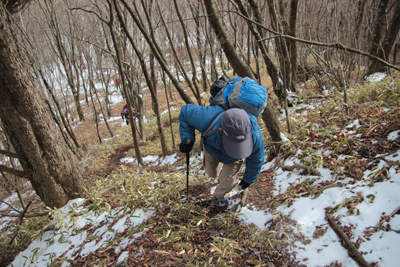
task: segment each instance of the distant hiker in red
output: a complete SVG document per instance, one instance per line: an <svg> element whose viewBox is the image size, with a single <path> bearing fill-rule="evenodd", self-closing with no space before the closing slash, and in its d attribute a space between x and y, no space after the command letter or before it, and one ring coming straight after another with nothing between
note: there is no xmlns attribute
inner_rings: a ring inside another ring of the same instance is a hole
<svg viewBox="0 0 400 267"><path fill-rule="evenodd" d="M125 119L126 121L126 125L129 125L129 113L127 104L125 104L122 111L121 110L121 115L122 119ZM134 117L135 115L135 110L136 109L132 108L132 113Z"/></svg>
<svg viewBox="0 0 400 267"><path fill-rule="evenodd" d="M115 80L116 87L118 90L121 83L121 81L120 77L117 77Z"/></svg>

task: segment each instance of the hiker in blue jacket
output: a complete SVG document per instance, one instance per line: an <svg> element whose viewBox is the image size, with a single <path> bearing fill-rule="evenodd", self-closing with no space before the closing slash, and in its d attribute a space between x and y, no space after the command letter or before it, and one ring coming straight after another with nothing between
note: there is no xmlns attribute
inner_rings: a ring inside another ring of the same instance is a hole
<svg viewBox="0 0 400 267"><path fill-rule="evenodd" d="M219 183L215 191L215 205L219 211L223 211L227 209L229 204L228 194L238 184L239 180L237 175L246 159L246 169L242 179L239 184L242 189L246 189L250 185L256 181L261 170L264 159L264 144L262 134L260 130L255 116L243 109L239 108L233 108L226 110L219 106L209 106L205 107L193 104L189 104L182 107L179 117L180 124L179 128L181 140L180 149L181 153L188 153L192 150L195 140L195 130L204 133L212 122L214 118L223 113L214 123L217 130L213 134L203 137L204 151L204 165L206 174L211 177L219 179ZM192 140L188 145L187 139Z"/></svg>

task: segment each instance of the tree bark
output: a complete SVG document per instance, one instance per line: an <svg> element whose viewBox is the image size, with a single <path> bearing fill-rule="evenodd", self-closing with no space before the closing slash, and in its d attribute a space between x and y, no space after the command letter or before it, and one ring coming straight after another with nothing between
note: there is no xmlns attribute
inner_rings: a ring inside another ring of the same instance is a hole
<svg viewBox="0 0 400 267"><path fill-rule="evenodd" d="M181 97L183 101L187 104L193 104L193 102L190 98L185 92L183 88L180 86L179 82L173 75L163 58L159 53L155 43L153 42L148 33L147 33L140 20L135 14L132 9L125 0L121 0L121 2L127 10L143 35L157 59L157 60L162 68L166 73L171 80Z"/></svg>
<svg viewBox="0 0 400 267"><path fill-rule="evenodd" d="M54 123L49 110L43 99L44 95L42 90L33 78L25 56L18 46L14 34L11 29L10 21L3 6L0 6L0 50L0 115L3 125L3 130L7 133L24 170L31 175L30 181L35 191L48 207L62 207L71 199L78 197L78 193L86 187L71 155Z"/></svg>
<svg viewBox="0 0 400 267"><path fill-rule="evenodd" d="M201 98L197 88L197 85L195 89L192 82L189 78L184 66L178 56L178 53L173 42L173 39L170 34L165 21L160 7L158 2L157 0L158 10L159 16L165 29L165 33L170 44L170 47L172 51L177 64L178 64L180 70L186 82L193 93L198 103L201 104Z"/></svg>
<svg viewBox="0 0 400 267"><path fill-rule="evenodd" d="M250 21L248 21L249 27L255 37L259 43L259 47L261 51L264 61L266 65L268 74L269 74L274 88L274 92L283 104L285 97L285 93L282 82L280 80L278 67L274 64L270 56L269 57L268 49L264 42L265 41L259 41L265 36L262 35L263 29L259 26L262 22L262 18L258 6L254 0L248 0L250 4L257 22L259 23L257 27L257 32ZM239 0L235 0L238 4L242 2ZM242 14L248 17L248 15L243 14L243 9L241 9Z"/></svg>
<svg viewBox="0 0 400 267"><path fill-rule="evenodd" d="M380 0L378 4L378 12L377 17L375 21L375 26L374 31L371 48L370 49L370 54L373 55L378 56L379 54L379 50L381 50L381 41L382 35L384 31L385 25L386 9L388 5L389 1L390 0ZM378 62L371 60L370 60L368 68L367 75L371 74L377 71L378 66Z"/></svg>
<svg viewBox="0 0 400 267"><path fill-rule="evenodd" d="M248 77L254 80L256 80L252 70L251 70L249 66L244 63L236 52L225 30L219 17L218 12L215 5L214 0L204 0L205 5L210 23L214 29L215 32L219 40L227 58L235 72L242 77ZM266 108L262 116L269 133L273 141L277 142L281 141L280 133L283 129L270 103L269 103Z"/></svg>
<svg viewBox="0 0 400 267"><path fill-rule="evenodd" d="M116 56L118 68L119 73L121 78L122 90L126 96L128 96L127 91L127 86L125 80L125 76L123 70L119 48L117 44L115 35L113 27L114 19L114 7L117 12L116 12L121 25L125 23L119 10L117 4L115 0L107 0L108 5L110 10L109 12L110 16L110 21L108 22L108 26L110 30L111 36L114 44L114 48L116 52ZM129 97L126 97L127 102L129 114L133 140L135 151L136 158L139 164L143 165L143 161L139 147L136 135L136 131L134 131L135 123L133 119L132 108Z"/></svg>
<svg viewBox="0 0 400 267"><path fill-rule="evenodd" d="M297 60L298 56L297 49L297 44L294 40L290 40L289 42L290 46L290 61L292 74L291 77L291 89L293 92L297 92L297 66L298 68ZM295 38L297 29L296 25L297 21L297 16L298 0L293 0L291 1L290 14L289 31L289 35L294 36Z"/></svg>
<svg viewBox="0 0 400 267"><path fill-rule="evenodd" d="M199 89L197 83L197 77L196 66L192 55L190 43L189 45L189 39L186 27L181 14L176 0L174 0L174 3L175 7L179 20L181 24L184 35L184 39L186 48L190 61L192 69L192 78L191 83L193 84L194 88L194 95L198 103L201 105L201 97Z"/></svg>
<svg viewBox="0 0 400 267"><path fill-rule="evenodd" d="M389 60L390 54L392 50L396 39L400 30L400 1L398 1L397 0L394 14L395 14L388 28L385 36L382 42L382 48L378 50L377 57L378 57L388 62L389 62ZM371 66L372 71L385 71L386 69L384 65L378 62L374 61L375 62L371 63L372 67Z"/></svg>
<svg viewBox="0 0 400 267"><path fill-rule="evenodd" d="M235 48L228 35L228 34L222 24L222 22L219 17L217 8L216 8L214 0L204 0L205 5L208 16L209 21L213 28L215 33L220 41L220 44L230 64L236 73L244 77L249 77L255 80L255 77L253 72L250 68L240 57L237 53Z"/></svg>

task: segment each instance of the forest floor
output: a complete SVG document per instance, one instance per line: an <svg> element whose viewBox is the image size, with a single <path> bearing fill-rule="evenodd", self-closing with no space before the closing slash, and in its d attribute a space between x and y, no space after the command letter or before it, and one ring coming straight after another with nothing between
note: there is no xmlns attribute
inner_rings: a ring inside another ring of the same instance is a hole
<svg viewBox="0 0 400 267"><path fill-rule="evenodd" d="M265 136L266 160L257 182L249 187L247 198L240 189L235 189L230 197L231 205L227 212L219 213L209 205L217 182L204 175L201 159L196 152L190 157L189 172L189 198L186 192L187 167L185 155L178 152L179 137L177 116L181 103L176 103L171 113L174 119L170 122L165 113L163 121L170 150L169 155L162 156L154 116L147 119L148 137L139 143L145 165L137 165L129 128L118 118L122 102L116 102L110 123L115 134L112 138L103 138L103 143L87 145L85 158L78 163L90 192L82 198L71 201L64 208L48 210L26 182L22 190L25 202L32 201L27 214L48 212L50 216L25 218L20 227L18 217L1 217L1 243L4 248L0 266L72 266L350 266L395 266L400 238L399 217L400 197L395 194L400 188L400 97L400 78L388 76L380 82L368 83L349 90L349 106L346 114L342 108L341 94L336 91L320 93L313 85L303 88L304 92L301 97L292 97L293 106L290 110L292 133L278 151L272 151L265 126L260 120L260 127ZM2 214L21 208L15 193L9 197L3 192ZM83 124L78 127L80 140L95 140L92 125ZM280 118L282 125L287 125L281 109ZM171 122L173 127L174 144L169 127ZM108 135L104 129L101 136Z"/></svg>

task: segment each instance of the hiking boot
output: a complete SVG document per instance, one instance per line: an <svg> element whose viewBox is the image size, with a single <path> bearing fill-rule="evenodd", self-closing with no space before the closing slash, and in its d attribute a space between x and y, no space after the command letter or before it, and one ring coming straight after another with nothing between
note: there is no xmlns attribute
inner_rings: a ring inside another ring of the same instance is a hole
<svg viewBox="0 0 400 267"><path fill-rule="evenodd" d="M227 210L227 209L229 205L229 201L227 197L225 200L219 200L215 198L214 205L218 211L223 211Z"/></svg>

